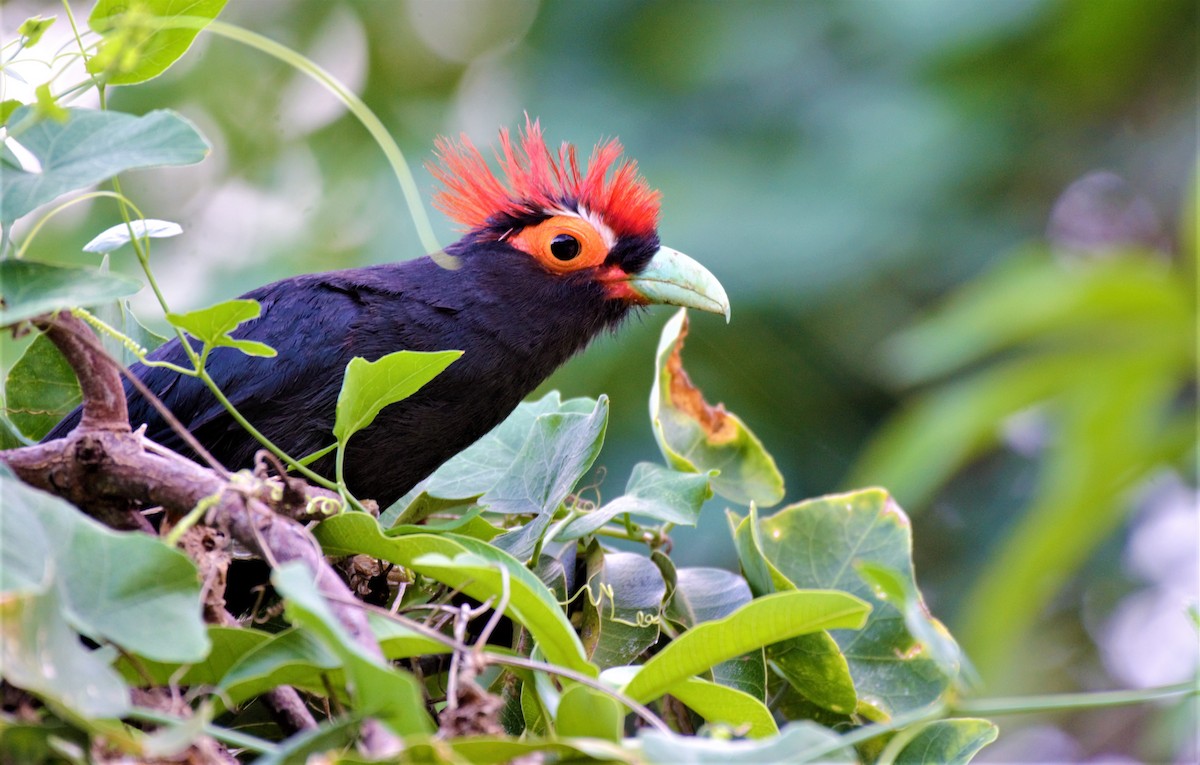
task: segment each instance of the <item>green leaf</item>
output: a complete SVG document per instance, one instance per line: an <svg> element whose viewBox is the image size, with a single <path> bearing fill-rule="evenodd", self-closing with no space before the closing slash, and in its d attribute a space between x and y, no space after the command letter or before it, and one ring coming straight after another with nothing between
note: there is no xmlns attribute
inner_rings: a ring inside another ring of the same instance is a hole
<svg viewBox="0 0 1200 765"><path fill-rule="evenodd" d="M689 629L702 622L725 618L753 599L745 581L739 576L723 569L696 567L685 567L677 570L675 591L668 605L667 615L672 621ZM766 699L766 665L762 648L725 661L711 668L713 680L751 695L762 701Z"/></svg>
<svg viewBox="0 0 1200 765"><path fill-rule="evenodd" d="M326 681L335 688L346 683L340 659L312 632L296 627L279 632L267 641L248 651L219 678L220 695L232 705L241 704L275 687L286 685L321 695L327 695Z"/></svg>
<svg viewBox="0 0 1200 765"><path fill-rule="evenodd" d="M638 554L621 552L606 552L594 540L587 553L587 601L583 606L582 639L589 658L602 669L630 663L659 639L658 621L666 588L659 570L648 558Z"/></svg>
<svg viewBox="0 0 1200 765"><path fill-rule="evenodd" d="M361 357L354 357L347 366L337 401L334 436L343 446L353 434L369 426L384 407L407 398L443 371L462 355L462 351L448 350L437 352L400 351L385 355L372 363Z"/></svg>
<svg viewBox="0 0 1200 765"><path fill-rule="evenodd" d="M708 724L724 724L740 730L744 728L746 737L758 739L776 736L779 732L771 712L762 699L733 687L695 678L690 678L672 686L668 692L702 717Z"/></svg>
<svg viewBox="0 0 1200 765"><path fill-rule="evenodd" d="M840 714L852 715L858 707L858 697L848 660L835 640L827 631L821 631L780 642L766 649L770 667L808 700L823 708Z"/></svg>
<svg viewBox="0 0 1200 765"><path fill-rule="evenodd" d="M571 737L592 738L619 742L622 736L625 713L623 706L610 695L581 684L573 684L562 693L555 718L556 734L561 737Z"/></svg>
<svg viewBox="0 0 1200 765"><path fill-rule="evenodd" d="M122 334L146 352L152 351L168 340L144 326L133 313L128 300L119 300L112 302L98 305L90 311L98 319ZM139 360L139 356L122 340L111 336L104 331L97 334L106 351L123 366L129 366Z"/></svg>
<svg viewBox="0 0 1200 765"><path fill-rule="evenodd" d="M398 508L400 501L392 507L398 512L380 514L381 523L387 523L386 515L393 519L388 529L388 534L428 532L429 528L420 524L433 515L457 510L464 511L458 520L462 521L466 516L466 509L471 507L478 497L463 499L445 499L431 495L422 491L412 498L402 509ZM452 530L451 526L439 526L447 530ZM477 512L482 510L476 506Z"/></svg>
<svg viewBox="0 0 1200 765"><path fill-rule="evenodd" d="M510 599L507 614L525 626L550 661L594 676L597 671L587 660L579 638L554 596L536 576L517 560L503 551L477 540L452 534L418 534L390 537L384 535L377 520L361 513L346 513L323 521L313 531L328 556L364 554L395 563L459 589L470 597L482 601L502 593L502 580L496 566L502 566L508 570ZM452 560L465 554L473 556L469 569L455 566ZM431 554L443 556L420 563L418 559Z"/></svg>
<svg viewBox="0 0 1200 765"><path fill-rule="evenodd" d="M205 734L205 728L211 724L213 715L213 704L206 700L198 704L188 716L176 718L174 722L160 725L153 731L140 738L139 753L148 761L168 761L176 760Z"/></svg>
<svg viewBox="0 0 1200 765"><path fill-rule="evenodd" d="M401 736L431 732L432 725L426 712L421 685L414 677L365 652L345 631L317 590L310 569L301 562L290 562L277 567L272 572L272 583L284 598L286 616L294 623L317 636L328 650L337 656L345 671L348 688L355 702L355 711L364 716L377 718Z"/></svg>
<svg viewBox="0 0 1200 765"><path fill-rule="evenodd" d="M553 413L540 416L536 419L528 437L509 469L479 501L492 512L505 514L536 513L536 517L521 528L497 537L492 543L521 560L527 560L552 521L554 513L593 463L601 450L609 412L607 396L601 396L590 413Z"/></svg>
<svg viewBox="0 0 1200 765"><path fill-rule="evenodd" d="M722 619L700 624L686 632L645 663L637 674L623 689L627 695L640 702L652 700L667 692L673 684L704 671L721 662L767 645L821 629L859 629L866 621L871 606L857 598L841 591L797 590L767 596L755 600Z"/></svg>
<svg viewBox="0 0 1200 765"><path fill-rule="evenodd" d="M138 83L159 76L187 51L204 25L188 28L165 28L161 21L182 17L210 21L220 13L228 0L117 0L99 0L88 18L89 27L105 36L105 42L97 56L99 63L91 71L105 71L107 84L122 85Z"/></svg>
<svg viewBox="0 0 1200 765"><path fill-rule="evenodd" d="M476 549L450 557L437 552L418 556L410 566L413 570L442 582L478 600L493 599L493 605L498 606L505 589L505 577L501 572L507 570L509 603L505 613L525 626L549 661L591 675L596 675L596 668L587 662L578 638L545 585L514 559L502 559L502 552L483 543L460 537L451 540L443 537L433 537L422 540L427 544L436 539L460 544L471 543ZM404 542L419 539L413 536L401 538ZM528 572L528 576L517 572Z"/></svg>
<svg viewBox="0 0 1200 765"><path fill-rule="evenodd" d="M39 440L80 403L82 396L76 376L70 365L57 348L44 334L39 333L10 370L5 381L5 411L10 421L28 438Z"/></svg>
<svg viewBox="0 0 1200 765"><path fill-rule="evenodd" d="M276 749L254 759L254 765L294 765L301 763L330 761L348 765L360 764L343 756L351 748L358 735L358 727L362 721L362 715L353 712L322 721L315 728L294 734L283 740ZM336 754L341 756L331 759Z"/></svg>
<svg viewBox="0 0 1200 765"><path fill-rule="evenodd" d="M410 737L405 740L404 763L469 763L473 765L499 765L515 762L579 763L593 761L634 764L638 761L625 749L599 739L542 739L529 735L522 736L519 740L511 737L491 735L435 737Z"/></svg>
<svg viewBox="0 0 1200 765"><path fill-rule="evenodd" d="M52 16L48 18L43 17L39 14L31 17L25 20L18 29L18 34L25 38L24 45L25 48L30 48L36 45L40 40L46 31L52 26L57 17Z"/></svg>
<svg viewBox="0 0 1200 765"><path fill-rule="evenodd" d="M230 347L252 356L274 357L277 351L262 342L234 338L229 334L241 324L259 317L261 313L261 306L256 300L244 299L234 299L183 314L167 313L166 318L171 324L185 331L209 347Z"/></svg>
<svg viewBox="0 0 1200 765"><path fill-rule="evenodd" d="M69 118L69 111L60 105L50 89L49 83L45 83L35 87L35 98L34 111L37 119L53 121L59 123L65 123Z"/></svg>
<svg viewBox="0 0 1200 765"><path fill-rule="evenodd" d="M215 679L204 681L211 685L220 684L222 696L233 704L240 704L277 686L286 684L321 695L327 694L326 679L333 683L343 683L345 676L341 669L342 664L337 655L331 651L311 632L298 628L291 628L270 636L245 652ZM450 649L443 644L412 631L396 620L368 612L368 621L386 659L392 661L419 656L449 653Z"/></svg>
<svg viewBox="0 0 1200 765"><path fill-rule="evenodd" d="M827 632L822 631L796 637L769 647L765 653L773 671L786 679L792 687L812 703L829 710L847 715L852 714L857 707L858 699L848 663L839 646ZM763 554L759 537L759 521L756 507L751 505L749 515L743 519L727 511L742 568L752 591L758 596L777 591L786 591L795 588Z"/></svg>
<svg viewBox="0 0 1200 765"><path fill-rule="evenodd" d="M17 109L24 105L21 101L14 99L7 99L0 102L0 126L7 126L10 118Z"/></svg>
<svg viewBox="0 0 1200 765"><path fill-rule="evenodd" d="M958 679L958 663L946 653L941 641L930 646L913 635L906 626L904 615L891 599L881 598L877 589L858 576L857 568L867 564L892 570L907 583L907 591L918 593L913 577L910 524L906 516L885 491L875 489L808 500L788 507L759 522L761 553L795 586L801 588L832 588L852 593L874 606L863 630L854 633L838 632L831 633L844 654L858 694L859 712L871 717L888 716L916 709L938 700ZM942 626L932 619L923 604L913 605L924 625L920 633L943 635L952 642Z"/></svg>
<svg viewBox="0 0 1200 765"><path fill-rule="evenodd" d="M736 741L661 733L650 729L643 729L639 734L644 761L650 765L789 765L811 762L827 763L831 765L857 765L858 760L850 746L831 750L839 741L838 735L830 730L809 721L786 725L778 736L754 741Z"/></svg>
<svg viewBox="0 0 1200 765"><path fill-rule="evenodd" d="M701 392L690 380L682 365L681 350L688 330L686 310L682 309L664 325L656 356L656 372L650 396L650 414L655 438L668 464L681 471L694 472L720 471L712 480L712 489L723 497L742 504L756 503L765 507L777 504L784 497L784 480L773 459L758 439L737 416L726 411L722 405L712 406L705 401Z"/></svg>
<svg viewBox="0 0 1200 765"><path fill-rule="evenodd" d="M1179 391L1195 378L1195 358L1188 353L1157 359L1149 352L1121 356L1102 370L1080 370L1067 391L1055 402L1054 441L1043 458L1037 494L989 557L963 603L960 637L986 680L1008 677L1013 663L1025 660L1019 652L1023 637L1038 621L1060 591L1136 506L1129 496L1154 475L1191 459L1196 449L1196 408L1180 406Z"/></svg>
<svg viewBox="0 0 1200 765"><path fill-rule="evenodd" d="M58 589L63 615L75 629L94 640L112 642L133 653L161 661L200 661L208 654L209 644L200 613L200 582L194 565L184 554L147 535L117 533L88 518L63 500L25 485L16 479L0 474L0 525L6 532L0 536L0 591ZM171 625L171 640L162 640L160 630L165 623Z"/></svg>
<svg viewBox="0 0 1200 765"><path fill-rule="evenodd" d="M217 686L229 670L248 654L274 639L272 635L258 630L209 625L207 629L207 635L211 645L209 653L203 660L196 662L162 662L138 655L136 664L124 655L115 662L114 667L128 683L141 686L151 682L156 685L197 686L202 685ZM185 671L179 675L179 670L185 667Z"/></svg>
<svg viewBox="0 0 1200 765"><path fill-rule="evenodd" d="M723 569L699 567L684 567L676 570L676 590L667 610L667 616L673 621L689 629L701 623L726 617L753 600L746 582L742 577Z"/></svg>
<svg viewBox="0 0 1200 765"><path fill-rule="evenodd" d="M67 747L75 746L77 751L86 751L89 737L85 733L51 717L41 715L36 721L20 722L13 715L0 724L0 749L11 763L24 763L39 764L60 762L58 755Z"/></svg>
<svg viewBox="0 0 1200 765"><path fill-rule="evenodd" d="M105 254L115 251L135 238L169 238L182 234L182 228L178 223L154 219L141 219L114 225L95 237L83 247L83 251L94 253Z"/></svg>
<svg viewBox="0 0 1200 765"><path fill-rule="evenodd" d="M29 172L0 158L0 225L6 225L41 205L69 191L86 188L128 170L164 165L185 165L197 163L208 154L209 145L190 122L172 111L158 110L139 116L110 111L69 109L66 123L49 120L35 121L20 133L19 143L40 162L41 172ZM12 115L8 124L16 125L31 115L31 107L22 107Z"/></svg>
<svg viewBox="0 0 1200 765"><path fill-rule="evenodd" d="M954 718L929 722L904 746L894 761L896 765L966 765L984 747L996 740L999 730L997 726L988 720L972 718Z"/></svg>
<svg viewBox="0 0 1200 765"><path fill-rule="evenodd" d="M759 523L756 506L751 503L748 516L743 518L730 510L726 511L742 571L754 596L760 596L794 587L762 553L759 537Z"/></svg>
<svg viewBox="0 0 1200 765"><path fill-rule="evenodd" d="M1007 262L952 297L927 318L899 334L889 344L889 364L894 378L905 384L928 382L992 357L998 360L970 376L955 378L921 395L899 412L870 443L847 480L850 485L885 484L911 511L923 507L956 470L998 441L999 426L1006 418L1039 402L1066 394L1074 398L1077 387L1096 388L1095 381L1119 381L1122 361L1174 358L1189 371L1194 366L1193 301L1186 281L1163 263L1136 254L1082 264L1053 261L1044 253L1028 253Z"/></svg>
<svg viewBox="0 0 1200 765"><path fill-rule="evenodd" d="M594 410L596 403L593 399L579 398L562 401L557 391L551 391L537 401L521 403L503 422L475 443L448 461L397 503L397 507L406 507L423 492L432 497L464 501L473 500L485 493L510 471L514 461L529 437L540 416L557 413L588 413Z"/></svg>
<svg viewBox="0 0 1200 765"><path fill-rule="evenodd" d="M142 286L136 281L122 276L100 273L94 269L59 266L25 260L5 259L0 261L0 297L3 301L3 308L0 312L0 326L5 326L52 312L84 306L91 306L131 295L139 291Z"/></svg>
<svg viewBox="0 0 1200 765"><path fill-rule="evenodd" d="M385 657L389 660L395 660L427 655L450 653L452 649L444 643L426 636L405 625L401 620L369 611L367 617L369 625L376 638Z"/></svg>
<svg viewBox="0 0 1200 765"><path fill-rule="evenodd" d="M909 632L925 650L927 656L937 663L943 674L950 677L956 676L965 666L965 658L956 642L940 621L932 618L913 579L903 575L895 569L868 561L860 561L855 563L859 576L873 588L875 597L890 604L903 614L904 622Z"/></svg>
<svg viewBox="0 0 1200 765"><path fill-rule="evenodd" d="M61 591L52 587L40 594L8 592L0 601L0 677L12 685L30 692L54 706L63 707L84 718L117 718L126 713L130 706L129 689L104 659L82 645L76 632L65 619Z"/></svg>
<svg viewBox="0 0 1200 765"><path fill-rule="evenodd" d="M533 567L534 572L560 602L565 603L570 600L576 589L574 585L578 555L577 550L578 545L573 542L547 542L540 551L537 562Z"/></svg>
<svg viewBox="0 0 1200 765"><path fill-rule="evenodd" d="M651 463L642 462L635 465L626 487L626 494L568 523L555 537L560 541L580 538L592 533L617 516L628 513L678 525L695 526L703 503L713 495L709 483L713 474L682 472Z"/></svg>
<svg viewBox="0 0 1200 765"><path fill-rule="evenodd" d="M956 471L997 443L1000 422L1061 391L1064 379L1074 376L1108 376L1116 358L1110 351L1095 359L1077 355L1050 357L1041 354L1027 358L1019 357L977 374L936 388L902 406L899 413L882 427L861 455L848 480L857 485L884 485L908 506L926 507L937 491Z"/></svg>

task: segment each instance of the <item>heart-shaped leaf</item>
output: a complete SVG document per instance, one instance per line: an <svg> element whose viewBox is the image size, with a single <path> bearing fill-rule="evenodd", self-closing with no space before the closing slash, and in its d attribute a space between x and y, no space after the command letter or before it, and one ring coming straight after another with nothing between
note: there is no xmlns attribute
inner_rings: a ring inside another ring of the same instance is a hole
<svg viewBox="0 0 1200 765"><path fill-rule="evenodd" d="M40 172L30 172L0 157L0 224L6 225L64 193L91 186L128 170L165 165L188 165L201 161L208 154L209 145L192 124L174 112L159 109L140 116L111 111L68 109L66 122L43 119L34 122L19 133L20 145L40 163ZM10 116L8 125L17 125L31 116L32 107L23 107Z"/></svg>
<svg viewBox="0 0 1200 765"><path fill-rule="evenodd" d="M206 347L230 347L252 356L273 357L277 352L263 342L233 338L230 333L243 323L259 317L261 313L261 306L258 301L247 299L234 299L183 314L167 313L166 317L169 322L204 343Z"/></svg>
<svg viewBox="0 0 1200 765"><path fill-rule="evenodd" d="M4 302L0 312L0 326L6 326L44 314L71 308L92 306L132 295L140 290L141 286L137 281L119 275L101 273L94 269L59 266L18 259L0 259L0 298Z"/></svg>
<svg viewBox="0 0 1200 765"><path fill-rule="evenodd" d="M184 554L145 534L119 534L92 520L61 499L23 484L14 478L0 474L0 546L0 591L58 589L63 616L79 632L97 641L111 641L128 651L160 661L199 661L206 656L210 647L200 614L200 582L194 565ZM171 640L161 640L161 625L171 624Z"/></svg>

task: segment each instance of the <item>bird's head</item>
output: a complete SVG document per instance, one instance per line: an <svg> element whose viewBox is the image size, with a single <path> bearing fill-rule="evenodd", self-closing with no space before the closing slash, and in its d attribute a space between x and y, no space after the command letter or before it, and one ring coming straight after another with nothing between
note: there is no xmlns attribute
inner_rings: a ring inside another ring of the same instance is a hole
<svg viewBox="0 0 1200 765"><path fill-rule="evenodd" d="M544 296L547 311L556 298L594 307L607 324L639 305L670 304L721 314L728 320L730 308L724 289L710 272L688 256L660 245L658 236L659 196L638 173L635 162L621 159L622 147L615 139L599 144L593 151L585 170L581 171L574 146L563 144L555 154L546 146L538 121L529 121L515 141L502 129L496 157L501 173L495 174L469 139L439 139L436 146L439 164L429 167L443 185L433 203L466 230L462 240L447 251L474 259L488 259L493 269L505 269L506 276L526 281L529 293Z"/></svg>

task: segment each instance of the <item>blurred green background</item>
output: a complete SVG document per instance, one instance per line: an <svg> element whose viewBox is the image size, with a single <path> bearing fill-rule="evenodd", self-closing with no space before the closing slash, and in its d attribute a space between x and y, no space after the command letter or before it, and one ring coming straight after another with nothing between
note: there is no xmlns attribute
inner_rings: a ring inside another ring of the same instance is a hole
<svg viewBox="0 0 1200 765"><path fill-rule="evenodd" d="M840 2L635 2L234 0L221 17L303 51L348 84L378 113L413 163L428 200L427 162L435 135L465 132L482 147L529 115L540 118L549 138L587 146L616 135L664 197L661 240L707 264L730 291L734 321L695 316L685 355L694 380L754 427L788 479L788 502L866 482L885 484L913 516L917 571L931 609L961 636L994 693L1082 690L1182 682L1196 675L1198 641L1185 609L1199 598L1195 458L1195 185L1197 152L1197 3L1192 0L844 0ZM156 273L175 309L198 307L286 275L415 257L421 249L393 175L367 133L325 92L285 66L229 41L203 36L190 55L158 81L112 92L110 107L135 113L168 105L194 120L216 148L199 167L133 174L123 186L149 216L179 221L186 235L154 246ZM1003 736L980 761L1196 761L1196 704L1001 721ZM602 462L613 492L635 462L657 456L645 414L657 334L668 313L654 310L572 362L547 385L571 395L611 395L613 417ZM81 245L118 219L111 206L99 203L64 214L36 241L32 258L82 261ZM674 554L682 565L736 566L719 502L699 530L676 533ZM63 15L60 3L11 1L0 6L5 40L32 14ZM1056 373L1038 389L989 375L1016 358ZM42 45L66 45L70 30L61 18ZM135 272L133 256L122 252L113 267ZM443 242L455 233L436 215Z"/></svg>

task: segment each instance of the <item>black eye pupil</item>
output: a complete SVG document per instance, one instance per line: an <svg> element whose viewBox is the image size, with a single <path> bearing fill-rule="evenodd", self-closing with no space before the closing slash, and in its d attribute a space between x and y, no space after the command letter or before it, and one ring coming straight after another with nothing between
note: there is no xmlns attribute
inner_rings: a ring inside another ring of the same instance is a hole
<svg viewBox="0 0 1200 765"><path fill-rule="evenodd" d="M576 257L579 253L580 249L580 245L577 239L570 235L566 234L559 234L550 242L550 250L552 255L557 259L563 261L569 261Z"/></svg>

